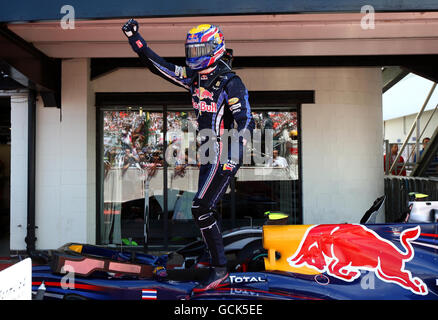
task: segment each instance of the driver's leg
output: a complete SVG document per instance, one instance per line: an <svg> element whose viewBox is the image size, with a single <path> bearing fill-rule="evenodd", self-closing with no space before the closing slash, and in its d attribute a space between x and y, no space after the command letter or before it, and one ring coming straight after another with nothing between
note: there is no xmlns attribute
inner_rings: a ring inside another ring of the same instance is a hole
<svg viewBox="0 0 438 320"><path fill-rule="evenodd" d="M225 192L233 175L228 174L223 174L222 169L219 167L216 173L211 180L208 187L201 193L197 194L193 202L192 209L192 213L195 220L200 229L202 236L211 256L211 271L209 279L205 283L198 286L194 291L202 291L212 289L218 287L227 279L228 275L226 265L227 261L224 249L222 234L218 220L218 216L214 208Z"/></svg>

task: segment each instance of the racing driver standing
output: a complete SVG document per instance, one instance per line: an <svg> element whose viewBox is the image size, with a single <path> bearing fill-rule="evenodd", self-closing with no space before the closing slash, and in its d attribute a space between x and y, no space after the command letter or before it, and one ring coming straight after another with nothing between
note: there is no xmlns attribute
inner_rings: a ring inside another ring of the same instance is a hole
<svg viewBox="0 0 438 320"><path fill-rule="evenodd" d="M186 66L178 66L170 63L156 54L142 37L139 32L139 23L131 18L122 28L132 48L138 55L143 63L154 73L176 85L185 88L191 94L193 107L197 117L198 131L206 129L211 130L212 134L201 142L201 146L212 138L214 147L207 150L214 153L207 158L215 160L205 163L201 162L198 185L198 190L192 202L192 214L210 254L211 260L210 270L208 279L194 288L193 292L200 292L216 288L227 282L228 274L226 266L227 260L225 254L221 231L218 223L219 217L215 207L225 193L230 182L243 162L243 148L247 141L246 137L250 136L255 126L248 99L248 91L240 78L233 72L229 63L223 34L218 26L207 24L203 24L193 28L188 32L185 45L186 61ZM238 135L238 153L236 158L228 142L225 147L221 138L225 130L237 129Z"/></svg>

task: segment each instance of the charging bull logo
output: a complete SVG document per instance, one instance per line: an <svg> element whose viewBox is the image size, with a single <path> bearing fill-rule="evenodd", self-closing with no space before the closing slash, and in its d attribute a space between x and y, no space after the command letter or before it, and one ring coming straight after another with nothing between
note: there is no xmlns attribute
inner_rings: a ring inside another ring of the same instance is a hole
<svg viewBox="0 0 438 320"><path fill-rule="evenodd" d="M374 271L378 278L383 281L397 284L419 295L428 295L428 288L422 280L413 276L409 270L405 270L405 263L411 260L414 256L414 250L410 242L418 238L420 234L420 227L411 228L403 231L400 236L400 242L404 248L403 252L388 240L381 238L378 234L362 225L343 224L345 225L318 225L310 227L306 232L297 250L287 261L293 267L300 267L305 265L322 273L324 272L339 279L350 282L361 276L360 270Z"/></svg>
<svg viewBox="0 0 438 320"><path fill-rule="evenodd" d="M193 96L197 96L200 100L208 99L213 100L213 93L202 87L198 88L195 88L194 91Z"/></svg>

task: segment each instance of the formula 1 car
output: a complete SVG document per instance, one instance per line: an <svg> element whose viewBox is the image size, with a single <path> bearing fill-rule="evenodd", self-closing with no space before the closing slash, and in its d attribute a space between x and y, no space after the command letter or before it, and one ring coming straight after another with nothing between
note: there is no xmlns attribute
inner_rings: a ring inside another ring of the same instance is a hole
<svg viewBox="0 0 438 320"><path fill-rule="evenodd" d="M345 300L356 299L360 300L438 299L438 290L436 284L438 277L438 233L436 220L432 222L411 223L408 217L405 223L379 224L373 223L384 201L382 196L376 200L359 224L293 225L280 225L268 224L254 232L247 228L239 236L239 230L232 230L228 234L238 251L248 250L229 266L230 274L226 284L218 288L200 293L193 293L192 289L208 275L208 268L199 266L198 262L203 250L194 244L167 255L157 256L131 251L124 251L83 244L69 244L50 253L48 264L33 267L32 291L36 292L45 286L44 299L159 300L311 300L330 299ZM175 266L176 257L183 259Z"/></svg>

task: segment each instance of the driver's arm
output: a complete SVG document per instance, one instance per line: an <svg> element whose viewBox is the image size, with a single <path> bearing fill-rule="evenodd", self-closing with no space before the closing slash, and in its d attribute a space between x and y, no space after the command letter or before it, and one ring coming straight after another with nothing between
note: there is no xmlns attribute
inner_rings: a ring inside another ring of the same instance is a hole
<svg viewBox="0 0 438 320"><path fill-rule="evenodd" d="M240 78L236 76L229 81L226 86L226 90L228 97L227 105L231 112L233 117L237 124L237 129L241 134L245 129L251 133L255 127L255 123L250 108L248 91Z"/></svg>
<svg viewBox="0 0 438 320"><path fill-rule="evenodd" d="M132 48L139 56L141 60L153 73L158 75L174 84L189 90L192 76L193 76L193 71L185 66L178 66L171 63L162 58L149 48L145 40L141 36L138 31L138 24L135 20L131 19L122 27L122 30L127 37Z"/></svg>
<svg viewBox="0 0 438 320"><path fill-rule="evenodd" d="M248 91L241 79L237 76L234 76L227 84L225 88L228 98L227 104L237 125L237 130L239 134L239 159L234 158L233 160L237 162L242 163L246 145L248 140L246 139L251 139L252 133L255 127L255 123L250 108Z"/></svg>

